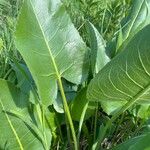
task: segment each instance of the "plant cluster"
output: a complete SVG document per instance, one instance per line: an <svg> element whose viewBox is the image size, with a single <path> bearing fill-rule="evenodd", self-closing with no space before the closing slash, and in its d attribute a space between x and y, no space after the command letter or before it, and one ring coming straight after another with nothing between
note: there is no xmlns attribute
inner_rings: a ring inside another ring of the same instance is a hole
<svg viewBox="0 0 150 150"><path fill-rule="evenodd" d="M149 41L150 37L150 0L112 0L110 1L102 0L19 0L1 0L0 3L0 150L39 150L72 149L77 150L82 149L97 150L101 149L124 150L146 150L150 149L150 131L149 127L150 123L150 49Z"/></svg>

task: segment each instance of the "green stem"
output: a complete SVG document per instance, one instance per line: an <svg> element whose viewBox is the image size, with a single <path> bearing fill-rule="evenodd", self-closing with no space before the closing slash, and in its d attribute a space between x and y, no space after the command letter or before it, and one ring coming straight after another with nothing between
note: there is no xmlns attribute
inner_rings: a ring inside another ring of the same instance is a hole
<svg viewBox="0 0 150 150"><path fill-rule="evenodd" d="M82 113L81 116L79 124L78 135L77 134L78 143L79 145L80 138L82 127L84 120L85 116L88 106L89 102L87 103L85 104L87 105L85 105ZM78 145L78 147L79 147L79 146Z"/></svg>
<svg viewBox="0 0 150 150"><path fill-rule="evenodd" d="M64 109L69 123L72 135L72 136L74 143L74 149L77 150L78 150L78 147L77 140L74 127L73 123L69 109L67 102L67 101L64 91L61 79L61 77L58 77L58 82L61 94L63 102Z"/></svg>
<svg viewBox="0 0 150 150"><path fill-rule="evenodd" d="M70 145L70 149L74 148L73 147L72 141L70 135L71 135L70 132L70 128L69 123L67 118L67 114L65 117L66 121L66 126L67 132L68 144Z"/></svg>
<svg viewBox="0 0 150 150"><path fill-rule="evenodd" d="M9 69L3 78L6 79L11 72L12 71L13 71L12 67L11 69Z"/></svg>

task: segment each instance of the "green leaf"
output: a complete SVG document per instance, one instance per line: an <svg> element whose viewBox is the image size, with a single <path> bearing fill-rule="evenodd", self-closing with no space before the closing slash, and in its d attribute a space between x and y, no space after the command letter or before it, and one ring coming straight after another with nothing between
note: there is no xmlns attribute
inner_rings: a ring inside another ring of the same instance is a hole
<svg viewBox="0 0 150 150"><path fill-rule="evenodd" d="M51 144L51 133L49 129L44 128L44 130L45 130L47 134L46 142L45 144L45 139L42 132L43 132L43 128L42 130L38 130L40 129L34 124L33 124L32 120L29 120L31 119L27 116L23 115L20 113L16 111L12 110L5 112L16 117L22 120L26 125L30 127L30 128L42 143L44 144L46 150L46 146L48 150ZM40 125L39 123L38 125ZM46 144L47 142L47 146Z"/></svg>
<svg viewBox="0 0 150 150"><path fill-rule="evenodd" d="M79 34L75 28L66 12L64 7L60 0L26 0L24 2L21 14L19 18L16 33L16 45L19 51L27 64L30 71L37 86L39 96L42 102L46 107L53 103L53 100L55 100L57 95L57 80L62 77L71 82L78 84L85 80L87 77L89 65L88 64L88 53L87 48L85 44L79 35Z"/></svg>
<svg viewBox="0 0 150 150"><path fill-rule="evenodd" d="M91 56L91 62L92 70L93 74L97 74L110 60L108 56L106 54L106 48L105 50L106 44L103 38L100 34L98 30L96 29L92 23L88 22L86 24L90 39Z"/></svg>
<svg viewBox="0 0 150 150"><path fill-rule="evenodd" d="M71 107L71 113L73 120L80 121L81 117L83 111L86 106L87 105L88 105L85 116L84 120L85 118L85 120L87 119L93 115L97 106L97 104L95 103L89 102L89 101L86 97L87 88L85 88L81 90L77 95L74 101L72 102Z"/></svg>
<svg viewBox="0 0 150 150"><path fill-rule="evenodd" d="M7 149L15 150L13 149L20 150L28 150L29 148L32 150L42 150L44 149L42 144L39 140L34 134L30 128L31 127L26 126L24 122L16 117L6 112L12 110L13 110L24 116L29 117L29 115L27 111L28 102L28 98L27 95L24 94L17 88L12 84L4 80L0 79L0 125L0 146L2 149L6 149L4 148L6 145Z"/></svg>
<svg viewBox="0 0 150 150"><path fill-rule="evenodd" d="M130 104L136 103L139 104L150 104L150 60L149 62L150 56L150 46L149 42L150 34L150 26L147 26L136 35L130 43L126 46L122 52L118 55L100 71L97 75L91 82L88 88L88 92L87 93L88 99L92 101L115 102L122 102L123 105L126 102L131 102Z"/></svg>
<svg viewBox="0 0 150 150"><path fill-rule="evenodd" d="M137 116L141 117L139 118L149 119L150 117L150 105L144 105L140 106Z"/></svg>
<svg viewBox="0 0 150 150"><path fill-rule="evenodd" d="M31 84L33 84L33 81L30 73L27 67L26 66L26 65L18 63L17 65L16 65L12 63L12 65L11 63L12 67L16 74L18 85L17 83L17 87L21 89L24 93L28 93L31 89Z"/></svg>
<svg viewBox="0 0 150 150"><path fill-rule="evenodd" d="M150 139L150 133L148 133L128 140L125 142L119 145L112 149L113 150L149 150L150 148L150 141L149 143Z"/></svg>
<svg viewBox="0 0 150 150"><path fill-rule="evenodd" d="M122 45L123 41L123 35L121 26L119 32L118 30L118 35L117 39L116 48L118 51L118 48Z"/></svg>
<svg viewBox="0 0 150 150"><path fill-rule="evenodd" d="M48 124L52 132L56 132L57 126L57 116L55 112L50 109L47 109L45 113L46 118L45 116L47 123L48 121Z"/></svg>
<svg viewBox="0 0 150 150"><path fill-rule="evenodd" d="M142 29L149 24L150 24L150 0L134 0L132 6L133 4L132 9L127 19L126 20L125 24L122 26L124 26L122 30L123 33L122 34L123 38L122 36L122 43L124 46L124 41L128 40L127 41L127 42L131 40L135 35L136 34ZM123 49L119 49L120 52Z"/></svg>
<svg viewBox="0 0 150 150"><path fill-rule="evenodd" d="M117 101L101 101L100 103L103 110L103 111L109 115L112 115L116 113L126 102L120 101L121 102Z"/></svg>
<svg viewBox="0 0 150 150"><path fill-rule="evenodd" d="M141 118L147 120L150 118L150 105L144 104L146 105L137 105L132 111L132 113L136 116Z"/></svg>
<svg viewBox="0 0 150 150"><path fill-rule="evenodd" d="M25 93L29 95L29 99L31 103L32 102L34 105L37 102L38 98L37 99L37 94L35 93L33 80L28 68L27 67L26 65L19 63L15 61L13 62L15 63L11 63L11 65L13 69L15 72L17 79L17 87L21 89L21 91L23 91Z"/></svg>

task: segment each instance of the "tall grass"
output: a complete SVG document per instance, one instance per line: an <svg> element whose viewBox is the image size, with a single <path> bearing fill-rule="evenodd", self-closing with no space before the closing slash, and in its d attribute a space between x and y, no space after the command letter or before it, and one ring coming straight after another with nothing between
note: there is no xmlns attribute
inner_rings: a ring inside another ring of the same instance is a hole
<svg viewBox="0 0 150 150"><path fill-rule="evenodd" d="M0 39L1 43L0 52L0 77L6 79L8 79L10 76L12 72L11 66L10 65L11 61L10 56L19 59L18 54L15 47L14 42L14 38L13 34L15 29L16 21L19 11L22 1L23 0L1 0L0 3ZM10 79L10 81L13 81L13 75Z"/></svg>
<svg viewBox="0 0 150 150"><path fill-rule="evenodd" d="M86 35L86 33L84 25L85 21L88 20L94 24L105 39L106 40L111 40L116 32L119 30L121 21L126 17L130 9L131 5L131 0L64 0L65 5L71 17L73 22L80 32L81 34L85 39Z"/></svg>

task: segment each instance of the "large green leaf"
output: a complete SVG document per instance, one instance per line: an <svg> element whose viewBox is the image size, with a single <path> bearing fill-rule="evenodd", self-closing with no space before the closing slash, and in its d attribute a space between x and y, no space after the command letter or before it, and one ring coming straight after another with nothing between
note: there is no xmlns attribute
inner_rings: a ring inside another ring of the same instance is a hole
<svg viewBox="0 0 150 150"><path fill-rule="evenodd" d="M122 52L118 55L109 63L105 66L91 82L88 89L88 98L91 100L97 101L101 101L122 102L122 103L130 101L131 103L135 102L139 104L149 104L150 102L150 48L149 40L150 36L150 26L147 26L136 35L130 43L126 46Z"/></svg>
<svg viewBox="0 0 150 150"><path fill-rule="evenodd" d="M53 103L53 100L56 99L57 93L57 79L64 78L71 82L78 84L82 82L87 77L88 71L88 55L86 46L75 28L66 12L64 7L60 1L61 0L25 0L23 6L22 11L18 21L17 29L16 34L16 45L19 51L23 57L28 66L30 71L37 86L38 92L41 100L43 104L47 106Z"/></svg>
<svg viewBox="0 0 150 150"><path fill-rule="evenodd" d="M42 144L36 136L37 135L33 132L32 131L30 127L25 125L25 123L20 119L6 112L14 111L18 113L19 114L21 114L30 120L29 114L27 113L28 99L27 95L24 94L17 88L12 84L4 80L0 79L0 125L0 149L19 150L29 150L27 149L36 150L42 150L44 149Z"/></svg>

